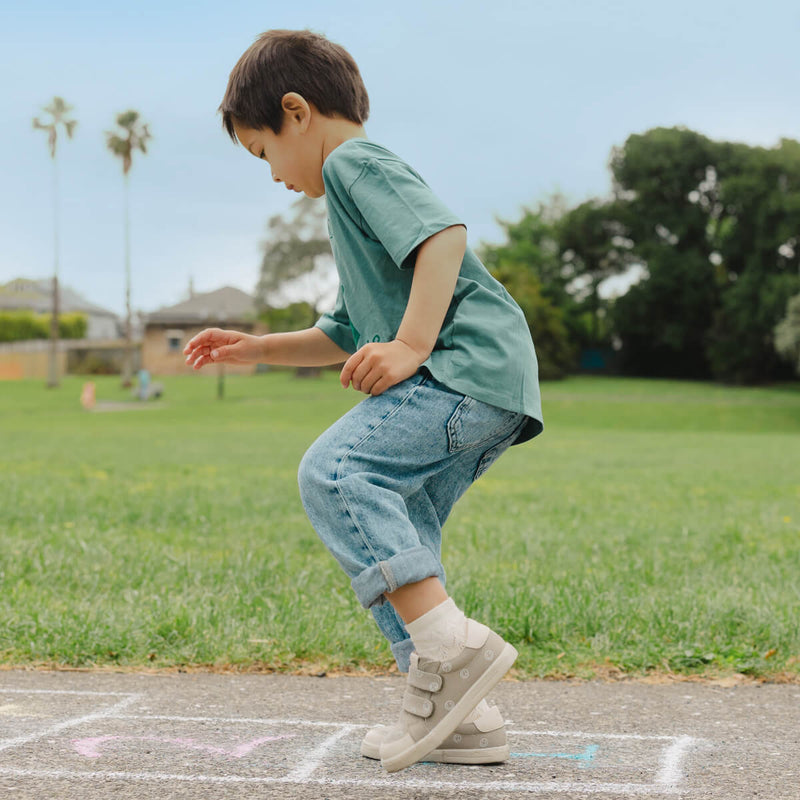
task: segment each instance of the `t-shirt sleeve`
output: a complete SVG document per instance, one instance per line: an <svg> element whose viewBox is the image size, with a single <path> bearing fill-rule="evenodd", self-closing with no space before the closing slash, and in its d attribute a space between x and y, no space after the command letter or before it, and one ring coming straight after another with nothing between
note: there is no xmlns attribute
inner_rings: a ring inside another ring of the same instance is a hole
<svg viewBox="0 0 800 800"><path fill-rule="evenodd" d="M382 244L398 267L413 267L414 259L410 258L418 246L438 232L454 225L463 225L460 219L447 208L420 177L402 161L389 159L373 158L364 163L360 173L349 188L349 194L359 213L375 236Z"/></svg>
<svg viewBox="0 0 800 800"><path fill-rule="evenodd" d="M356 352L356 346L351 323L345 306L343 290L340 284L334 309L330 312L324 313L314 326L320 329L340 348L352 354Z"/></svg>

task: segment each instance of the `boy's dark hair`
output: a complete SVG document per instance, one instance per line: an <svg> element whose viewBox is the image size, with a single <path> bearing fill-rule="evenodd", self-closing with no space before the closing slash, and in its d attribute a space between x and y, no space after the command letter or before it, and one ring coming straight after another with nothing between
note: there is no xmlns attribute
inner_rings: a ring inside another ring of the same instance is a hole
<svg viewBox="0 0 800 800"><path fill-rule="evenodd" d="M344 48L309 30L270 30L260 35L241 57L231 72L225 94L219 108L222 113L223 126L235 143L234 122L256 130L270 128L276 135L280 133L284 114L280 101L287 92L297 92L326 116L339 116L361 125L367 120L369 112L369 98L356 63Z"/></svg>

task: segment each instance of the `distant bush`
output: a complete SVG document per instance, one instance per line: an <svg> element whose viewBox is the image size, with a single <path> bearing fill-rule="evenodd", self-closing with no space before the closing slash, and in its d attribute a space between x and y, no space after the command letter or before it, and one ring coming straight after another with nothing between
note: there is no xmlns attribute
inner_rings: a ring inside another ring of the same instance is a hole
<svg viewBox="0 0 800 800"><path fill-rule="evenodd" d="M10 342L49 338L51 314L38 314L31 311L2 311L0 315L0 342ZM87 315L77 312L59 314L59 337L65 339L80 339L85 338L88 325Z"/></svg>
<svg viewBox="0 0 800 800"><path fill-rule="evenodd" d="M47 330L43 326L40 317L32 312L24 311L0 312L0 342L22 341L41 338L47 338Z"/></svg>
<svg viewBox="0 0 800 800"><path fill-rule="evenodd" d="M294 331L313 326L319 316L318 312L306 301L292 303L283 308L265 308L259 316L260 321L267 325L270 332L279 332Z"/></svg>
<svg viewBox="0 0 800 800"><path fill-rule="evenodd" d="M78 375L109 375L121 373L121 364L115 353L99 353L90 351L77 356L73 359L71 353L68 362L68 373Z"/></svg>
<svg viewBox="0 0 800 800"><path fill-rule="evenodd" d="M59 315L59 334L61 338L68 339L82 339L86 337L88 326L88 320L86 315L79 312L73 312ZM49 333L50 315L46 315L47 324Z"/></svg>

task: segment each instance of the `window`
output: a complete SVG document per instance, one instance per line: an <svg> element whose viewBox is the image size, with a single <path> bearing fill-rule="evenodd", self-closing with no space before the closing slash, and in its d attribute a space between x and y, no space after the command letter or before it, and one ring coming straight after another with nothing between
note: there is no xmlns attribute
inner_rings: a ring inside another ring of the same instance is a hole
<svg viewBox="0 0 800 800"><path fill-rule="evenodd" d="M167 343L167 349L169 353L179 353L182 351L183 331L172 329L165 332Z"/></svg>

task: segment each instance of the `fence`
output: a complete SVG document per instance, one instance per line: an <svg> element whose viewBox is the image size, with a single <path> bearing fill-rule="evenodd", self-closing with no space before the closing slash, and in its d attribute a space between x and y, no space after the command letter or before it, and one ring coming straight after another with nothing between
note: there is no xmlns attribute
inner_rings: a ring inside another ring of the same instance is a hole
<svg viewBox="0 0 800 800"><path fill-rule="evenodd" d="M126 343L124 339L97 340L93 339L58 340L58 374L113 374L121 372ZM48 376L51 342L47 340L32 340L22 342L0 343L0 380L37 379L45 380ZM138 370L141 363L141 341L134 341L132 345L133 351L133 371Z"/></svg>

